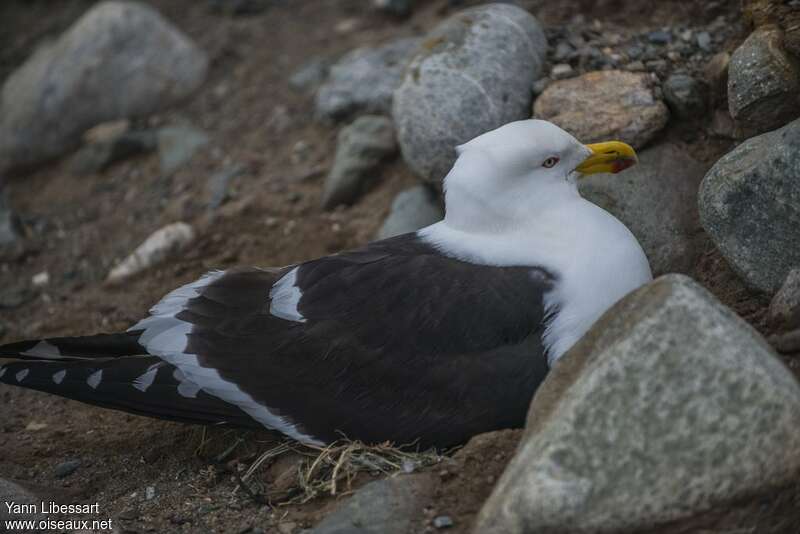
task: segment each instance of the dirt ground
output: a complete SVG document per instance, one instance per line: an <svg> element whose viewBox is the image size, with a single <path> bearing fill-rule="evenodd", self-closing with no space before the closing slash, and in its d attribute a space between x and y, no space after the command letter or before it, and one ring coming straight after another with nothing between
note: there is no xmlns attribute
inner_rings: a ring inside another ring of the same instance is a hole
<svg viewBox="0 0 800 534"><path fill-rule="evenodd" d="M0 341L123 330L138 319L165 293L211 269L238 265L281 266L362 244L373 238L395 194L416 181L399 161L384 167L379 185L354 206L327 213L319 209L321 178L301 179L315 169L329 167L335 147L336 127L313 121L313 96L290 91L286 80L296 68L315 56L334 57L357 46L423 32L453 11L449 1L421 2L411 19L400 20L365 9L366 1L275 1L261 14L238 17L215 12L200 0L151 0L153 5L206 49L212 58L209 80L195 97L172 111L146 119L151 126L188 120L213 136L212 145L169 178L160 175L155 154L128 160L94 176L75 177L68 171L68 158L6 183L11 204L20 216L25 239L0 253ZM61 502L100 502L100 518L112 518L119 532L295 532L314 526L342 497L320 496L304 504L258 503L237 486L237 475L277 441L271 433L193 427L104 410L32 391L0 385L0 475L31 486ZM426 468L440 474L439 488L419 522L419 531L431 530L430 519L443 513L455 520L450 532L465 532L514 450L520 431L505 431L478 437L451 458ZM525 2L545 24L565 24L578 11L623 33L712 17L731 7L722 2L662 2L654 7L645 2L589 1L545 2ZM0 8L0 78L4 77L44 39L54 38L93 3L87 0L5 1ZM110 268L156 229L177 219L192 223L200 235L191 250L179 259L150 270L119 288L102 284ZM744 288L709 243L693 274L721 299L766 334L766 300ZM672 124L663 136L683 140L691 130L691 150L696 156L710 162L731 146L689 125ZM230 198L218 209L210 209L210 176L236 164L246 170L233 180ZM281 473L267 462L253 477L253 484L268 488ZM55 466L76 459L82 463L72 475L56 479ZM50 284L35 289L31 277L46 270ZM352 480L352 489L375 477L366 472ZM242 444L218 462L219 455L239 440ZM289 123L275 119L287 110ZM796 360L786 361L798 373Z"/></svg>

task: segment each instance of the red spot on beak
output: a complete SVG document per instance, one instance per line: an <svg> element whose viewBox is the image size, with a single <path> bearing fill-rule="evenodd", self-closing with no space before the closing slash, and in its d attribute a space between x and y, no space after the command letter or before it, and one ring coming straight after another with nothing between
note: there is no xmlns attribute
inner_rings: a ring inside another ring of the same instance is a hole
<svg viewBox="0 0 800 534"><path fill-rule="evenodd" d="M616 174L636 164L636 159L632 158L621 158L616 160L612 164L612 173Z"/></svg>

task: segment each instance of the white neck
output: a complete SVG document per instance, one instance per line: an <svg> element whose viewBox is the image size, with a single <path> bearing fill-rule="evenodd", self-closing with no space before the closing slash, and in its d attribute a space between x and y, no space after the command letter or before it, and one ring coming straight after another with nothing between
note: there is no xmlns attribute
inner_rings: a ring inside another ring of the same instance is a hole
<svg viewBox="0 0 800 534"><path fill-rule="evenodd" d="M444 220L419 231L418 235L445 254L470 262L485 265L542 267L556 276L557 280L553 289L545 295L546 311L557 312L547 327L544 337L549 363L553 363L585 333L602 313L627 293L652 279L648 262L639 244L627 228L609 213L581 198L572 184L562 182L531 201L529 213L495 213L489 206L504 205L495 198L489 203L465 189L450 186L446 193L447 214Z"/></svg>

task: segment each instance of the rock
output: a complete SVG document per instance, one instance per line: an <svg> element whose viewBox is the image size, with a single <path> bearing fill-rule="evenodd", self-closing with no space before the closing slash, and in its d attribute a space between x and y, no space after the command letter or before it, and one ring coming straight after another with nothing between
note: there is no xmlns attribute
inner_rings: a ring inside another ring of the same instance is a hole
<svg viewBox="0 0 800 534"><path fill-rule="evenodd" d="M561 79L565 79L573 76L574 72L573 68L568 64L563 63L554 65L551 71L551 77L557 80Z"/></svg>
<svg viewBox="0 0 800 534"><path fill-rule="evenodd" d="M430 473L422 473L411 475L403 475L368 483L357 491L353 496L330 515L326 517L314 528L308 534L403 534L416 531L415 527L422 522L423 509L432 497L433 483Z"/></svg>
<svg viewBox="0 0 800 534"><path fill-rule="evenodd" d="M764 27L779 27L784 33L784 43L786 50L795 56L800 57L800 9L797 0L743 0L742 5L742 10L745 20L757 28Z"/></svg>
<svg viewBox="0 0 800 534"><path fill-rule="evenodd" d="M619 175L603 174L585 176L578 182L582 196L611 213L626 225L636 237L644 250L656 275L669 272L687 272L691 270L699 253L698 236L701 232L696 202L697 190L707 168L690 157L686 150L673 144L661 144L639 153L640 164Z"/></svg>
<svg viewBox="0 0 800 534"><path fill-rule="evenodd" d="M43 271L34 275L31 279L31 284L35 287L42 287L48 285L50 281L50 276L47 271Z"/></svg>
<svg viewBox="0 0 800 534"><path fill-rule="evenodd" d="M434 191L426 185L418 185L400 192L393 201L390 212L377 234L377 239L384 239L398 235L415 231L439 221L444 218L444 210Z"/></svg>
<svg viewBox="0 0 800 534"><path fill-rule="evenodd" d="M792 268L800 266L800 249L797 245L800 234L800 173L800 120L796 120L780 129L749 139L724 156L715 164L702 181L699 194L699 206L702 225L733 269L752 288L772 294L777 291Z"/></svg>
<svg viewBox="0 0 800 534"><path fill-rule="evenodd" d="M6 80L0 98L0 169L33 165L62 154L78 145L82 132L100 123L121 118L143 116L165 108L186 97L201 85L206 75L209 59L197 46L150 7L137 2L105 1L92 8L51 45L42 47Z"/></svg>
<svg viewBox="0 0 800 534"><path fill-rule="evenodd" d="M449 516L444 515L438 516L433 519L432 524L436 529L444 529L452 527L454 524L453 520Z"/></svg>
<svg viewBox="0 0 800 534"><path fill-rule="evenodd" d="M395 93L393 116L398 132L398 139L406 164L419 176L438 185L454 163L456 156L455 147L485 132L512 121L529 118L532 96L531 91L534 81L542 77L547 45L545 36L537 20L529 13L513 5L491 4L458 12L434 28L427 36L409 65L401 85Z"/></svg>
<svg viewBox="0 0 800 534"><path fill-rule="evenodd" d="M210 0L210 6L213 11L228 15L254 15L263 12L271 2L271 0Z"/></svg>
<svg viewBox="0 0 800 534"><path fill-rule="evenodd" d="M0 246L9 245L17 240L19 236L19 226L17 218L10 208L4 191L0 188Z"/></svg>
<svg viewBox="0 0 800 534"><path fill-rule="evenodd" d="M124 132L104 140L90 143L78 150L72 158L70 164L71 172L76 175L83 175L94 174L102 171L119 161L138 154L152 151L156 146L156 136L154 132L147 130Z"/></svg>
<svg viewBox="0 0 800 534"><path fill-rule="evenodd" d="M706 31L702 31L697 34L696 40L698 47L702 50L706 52L710 52L712 48L711 47L712 41L710 33Z"/></svg>
<svg viewBox="0 0 800 534"><path fill-rule="evenodd" d="M772 300L769 307L769 320L770 324L774 329L785 330L800 328L800 268L796 268L791 270Z"/></svg>
<svg viewBox="0 0 800 534"><path fill-rule="evenodd" d="M54 476L57 478L64 478L74 473L81 465L81 461L76 459L68 460L57 465L54 470Z"/></svg>
<svg viewBox="0 0 800 534"><path fill-rule="evenodd" d="M322 207L329 210L340 204L351 204L372 185L377 177L377 169L382 162L396 153L397 147L392 122L386 117L368 115L360 117L339 132L336 153L332 169L326 179L322 196Z"/></svg>
<svg viewBox="0 0 800 534"><path fill-rule="evenodd" d="M240 165L232 165L224 168L212 175L209 180L210 199L208 205L209 209L214 210L221 206L230 197L230 181L245 172L245 168Z"/></svg>
<svg viewBox="0 0 800 534"><path fill-rule="evenodd" d="M143 243L138 246L134 252L112 269L107 278L107 282L111 284L118 283L131 277L161 262L167 258L182 251L194 240L195 232L191 226L183 222L176 222L163 227L151 234Z"/></svg>
<svg viewBox="0 0 800 534"><path fill-rule="evenodd" d="M364 47L351 51L330 68L328 79L318 90L315 102L315 110L318 118L333 121L340 121L361 113L388 114L391 110L393 93L401 81L403 72L411 56L420 42L418 38L402 38L375 48Z"/></svg>
<svg viewBox="0 0 800 534"><path fill-rule="evenodd" d="M405 17L411 14L413 7L413 0L373 0L373 5L380 11L400 17Z"/></svg>
<svg viewBox="0 0 800 534"><path fill-rule="evenodd" d="M318 57L310 60L293 73L289 79L289 86L296 91L301 92L310 92L320 86L324 81L328 73L328 65L325 59Z"/></svg>
<svg viewBox="0 0 800 534"><path fill-rule="evenodd" d="M204 132L190 125L183 124L170 126L159 129L156 136L159 156L160 171L165 175L169 175L173 173L190 160L198 150L208 144L209 138Z"/></svg>
<svg viewBox="0 0 800 534"><path fill-rule="evenodd" d="M734 139L734 125L733 120L726 109L718 109L714 111L711 124L709 128L712 135L726 139Z"/></svg>
<svg viewBox="0 0 800 534"><path fill-rule="evenodd" d="M36 494L32 491L15 482L0 477L0 507L0 527L2 532L6 532L7 521L31 521L38 522L44 520L45 516L40 509L40 503L44 500L42 496ZM13 513L13 509L9 509L6 503L11 503L33 505L35 512L31 513L25 512ZM9 527L8 532L14 532ZM33 530L29 530L25 532L30 532Z"/></svg>
<svg viewBox="0 0 800 534"><path fill-rule="evenodd" d="M705 81L710 89L711 95L716 103L721 97L727 97L728 70L730 62L730 55L726 52L722 52L713 56L706 65L704 72Z"/></svg>
<svg viewBox="0 0 800 534"><path fill-rule="evenodd" d="M613 70L591 72L573 79L557 81L551 84L535 102L534 116L553 122L571 133L584 143L614 139L626 142L637 148L644 146L666 125L669 114L667 107L655 97L648 74Z"/></svg>
<svg viewBox="0 0 800 534"><path fill-rule="evenodd" d="M611 308L555 366L534 397L523 441L480 513L475 533L568 532L574 533L697 532L700 525L714 524L713 532L778 532L753 523L772 520L794 525L800 517L792 504L793 519L762 511L774 489L793 482L800 473L800 385L756 331L686 275L666 275L632 293Z"/></svg>
<svg viewBox="0 0 800 534"><path fill-rule="evenodd" d="M745 138L775 129L800 116L800 72L797 61L789 56L783 48L781 31L775 29L761 29L753 32L732 55L728 72L728 98L729 110L739 129L739 137Z"/></svg>
<svg viewBox="0 0 800 534"><path fill-rule="evenodd" d="M696 119L700 117L704 114L706 107L706 89L702 83L696 79L690 76L681 74L675 74L667 78L662 88L665 100L671 111L681 119Z"/></svg>
<svg viewBox="0 0 800 534"><path fill-rule="evenodd" d="M800 353L800 328L785 333L770 335L769 342L779 353L787 354Z"/></svg>
<svg viewBox="0 0 800 534"><path fill-rule="evenodd" d="M654 44L661 45L669 44L672 40L672 35L670 31L664 30L656 30L658 31L653 31L647 34L648 41Z"/></svg>

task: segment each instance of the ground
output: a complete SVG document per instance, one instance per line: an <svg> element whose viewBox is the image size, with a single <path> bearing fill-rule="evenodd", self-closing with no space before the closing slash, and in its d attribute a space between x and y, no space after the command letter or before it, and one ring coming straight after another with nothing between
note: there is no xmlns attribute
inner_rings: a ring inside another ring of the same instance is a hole
<svg viewBox="0 0 800 534"><path fill-rule="evenodd" d="M170 178L160 176L154 154L129 160L95 176L73 177L66 157L28 175L15 177L6 184L11 203L20 215L25 236L21 243L2 251L0 259L0 341L121 330L138 320L161 295L211 269L242 265L285 265L361 244L373 238L396 193L416 181L398 160L384 168L379 185L354 206L326 213L319 210L320 176L302 179L314 169L329 167L335 147L336 128L313 121L313 97L291 91L286 80L296 68L314 56L334 57L354 47L421 32L453 12L448 1L422 2L411 19L401 21L363 8L367 1L270 2L268 10L253 16L234 17L209 10L209 3L193 0L151 0L152 4L205 48L213 58L209 80L195 97L172 111L146 119L150 125L189 121L211 133L213 144ZM271 433L201 428L109 411L30 391L0 385L0 475L37 487L63 502L101 502L99 518L112 517L121 532L246 532L255 527L270 532L292 532L315 525L349 488L299 504L294 487L264 505L238 487L237 477L263 453L277 445ZM518 430L482 436L454 455L424 468L439 473L437 492L418 522L422 532L434 516L446 513L456 522L451 532L468 532L470 522L515 449ZM662 3L654 7L637 2L575 0L564 2L522 2L535 10L545 24L565 24L576 13L584 13L586 25L596 19L620 32L638 32L680 22L708 20L726 8L722 2ZM0 18L14 32L0 33L0 78L4 77L44 39L52 39L93 3L87 0L19 1L3 2ZM109 269L154 230L178 219L194 224L200 236L187 254L115 288L102 283ZM764 333L769 333L765 320L767 300L746 290L709 243L693 275ZM690 131L690 148L697 157L711 162L731 145L689 125L673 123L663 136L684 139ZM245 170L234 180L230 199L216 210L209 207L211 176L236 164ZM246 485L268 490L281 473L266 461ZM76 459L82 463L75 472L61 479L54 476L55 466ZM43 287L33 287L31 277L46 270L51 281ZM363 472L352 481L352 488L376 476Z"/></svg>

